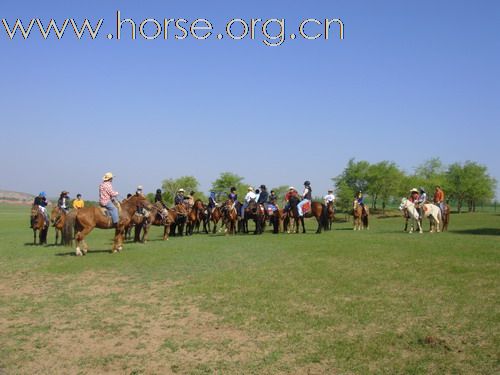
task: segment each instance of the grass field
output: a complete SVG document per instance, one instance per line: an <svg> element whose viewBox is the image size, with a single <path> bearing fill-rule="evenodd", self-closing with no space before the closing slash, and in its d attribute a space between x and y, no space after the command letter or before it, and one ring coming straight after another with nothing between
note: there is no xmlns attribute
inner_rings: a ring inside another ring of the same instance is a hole
<svg viewBox="0 0 500 375"><path fill-rule="evenodd" d="M495 374L500 372L500 215L492 213L452 215L449 233L419 235L402 233L402 218L372 219L370 231L352 232L350 223L338 223L332 232L314 235L315 225L311 221L307 235L245 235L233 237L199 235L160 242L160 228L154 228L148 244L127 244L122 253L110 255L112 232L95 230L88 238L90 253L85 257L73 257L74 249L51 246L29 246L33 235L29 227L29 208L4 205L0 207L0 374L80 374L106 373L129 374L277 374ZM55 238L51 228L49 243Z"/></svg>

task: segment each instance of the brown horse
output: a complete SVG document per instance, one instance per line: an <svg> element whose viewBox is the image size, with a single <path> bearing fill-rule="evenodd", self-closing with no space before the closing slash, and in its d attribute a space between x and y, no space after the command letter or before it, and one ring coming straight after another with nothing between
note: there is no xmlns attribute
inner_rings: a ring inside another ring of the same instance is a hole
<svg viewBox="0 0 500 375"><path fill-rule="evenodd" d="M32 205L30 217L31 228L33 229L33 236L34 240L33 244L36 245L37 243L37 230L39 233L39 245L47 244L47 236L49 224L46 220L45 216L41 211L38 205Z"/></svg>
<svg viewBox="0 0 500 375"><path fill-rule="evenodd" d="M448 204L444 203L443 202L444 211L443 209L441 213L442 221L442 226L441 231L443 231L443 232L448 230L448 226L450 219L450 208Z"/></svg>
<svg viewBox="0 0 500 375"><path fill-rule="evenodd" d="M184 236L184 228L187 221L187 217L188 213L185 205L181 203L174 206L169 212L173 209L172 215L174 216L174 220L170 226L170 236L177 236L175 235Z"/></svg>
<svg viewBox="0 0 500 375"><path fill-rule="evenodd" d="M322 232L322 229L328 229L328 221L327 210L326 206L322 203L318 202L311 202L311 206L309 211L302 216L298 216L297 207L300 202L300 198L293 196L289 199L291 210L295 218L295 223L298 234L299 227L299 223L301 223L303 229L302 233L306 233L304 220L304 216L307 218L311 217L315 217L318 223L318 227L316 233L318 234Z"/></svg>
<svg viewBox="0 0 500 375"><path fill-rule="evenodd" d="M282 225L283 221L283 210L279 209L277 205L275 205L276 209L274 210L273 210L269 208L267 213L267 217L269 220L270 225L272 225L274 234L278 234L281 230ZM265 226L265 221L264 224Z"/></svg>
<svg viewBox="0 0 500 375"><path fill-rule="evenodd" d="M136 224L136 229L134 242L138 242L139 241L145 243L147 242L150 226L164 226L163 236L163 240L169 240L170 228L171 224L175 222L176 218L176 211L172 209L166 209L160 202L156 202L152 207L149 212L149 216L143 216L141 221ZM140 235L142 229L142 238Z"/></svg>
<svg viewBox="0 0 500 375"><path fill-rule="evenodd" d="M226 234L236 234L237 224L238 220L238 216L237 211L234 205L234 201L232 199L228 199L224 204L222 210L222 221L226 228L225 231Z"/></svg>
<svg viewBox="0 0 500 375"><path fill-rule="evenodd" d="M335 217L335 211L334 206L332 201L328 202L326 206L327 210L328 226L328 230L330 230L332 229L332 225Z"/></svg>
<svg viewBox="0 0 500 375"><path fill-rule="evenodd" d="M353 204L353 208L354 228L352 229L356 230L369 229L369 210L367 206L365 204L364 208L359 204L357 199L354 199Z"/></svg>
<svg viewBox="0 0 500 375"><path fill-rule="evenodd" d="M121 202L120 216L118 224L115 227L112 222L111 217L106 215L100 207L85 207L78 210L75 217L76 241L76 256L86 255L88 248L85 238L94 228L105 229L115 229L115 234L113 242L112 253L121 251L123 247L123 237L125 229L130 223L138 207L144 207L151 210L151 203L144 197L140 195L135 195Z"/></svg>
<svg viewBox="0 0 500 375"><path fill-rule="evenodd" d="M203 203L200 199L197 199L189 211L187 216L186 235L192 235L195 228L197 229L197 233L199 233L200 225L203 220L204 216L205 207Z"/></svg>
<svg viewBox="0 0 500 375"><path fill-rule="evenodd" d="M211 231L210 224L210 222L213 222L214 226L212 232L214 234L216 233L217 225L220 220L222 217L222 213L220 208L219 207L215 207L212 211L208 222L208 231Z"/></svg>
<svg viewBox="0 0 500 375"><path fill-rule="evenodd" d="M245 233L249 233L248 226L248 220L254 220L255 224L255 229L254 234L263 234L265 214L264 206L254 201L256 200L251 200L248 204L244 211L244 217L240 221L240 229Z"/></svg>

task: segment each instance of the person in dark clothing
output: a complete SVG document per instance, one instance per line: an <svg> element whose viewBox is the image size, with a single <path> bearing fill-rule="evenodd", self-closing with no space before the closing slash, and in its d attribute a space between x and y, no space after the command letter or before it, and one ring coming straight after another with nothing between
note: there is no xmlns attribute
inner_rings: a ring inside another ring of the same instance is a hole
<svg viewBox="0 0 500 375"><path fill-rule="evenodd" d="M165 208L167 207L163 200L162 192L161 189L157 189L156 192L155 198L154 202L156 203L158 202Z"/></svg>
<svg viewBox="0 0 500 375"><path fill-rule="evenodd" d="M212 212L218 205L217 201L216 200L216 195L214 191L211 191L210 193L209 200L207 208L208 218L208 220L210 220Z"/></svg>
<svg viewBox="0 0 500 375"><path fill-rule="evenodd" d="M265 185L261 185L260 188L260 192L257 203L262 204L267 203L269 195L269 194Z"/></svg>
<svg viewBox="0 0 500 375"><path fill-rule="evenodd" d="M48 226L50 221L46 207L48 204L47 198L46 197L46 193L42 191L39 194L34 200L34 205L37 205L40 211L43 215L45 220L45 226ZM32 228L34 223L30 223L30 227Z"/></svg>
<svg viewBox="0 0 500 375"><path fill-rule="evenodd" d="M67 213L69 210L69 192L66 191L62 191L58 200L57 206L61 209L65 211Z"/></svg>
<svg viewBox="0 0 500 375"><path fill-rule="evenodd" d="M230 192L228 196L228 198L232 200L235 204L237 202L238 198L238 196L236 192L236 188L235 187L231 187Z"/></svg>
<svg viewBox="0 0 500 375"><path fill-rule="evenodd" d="M275 193L275 191L273 190L271 190L268 201L270 204L277 205L278 197Z"/></svg>

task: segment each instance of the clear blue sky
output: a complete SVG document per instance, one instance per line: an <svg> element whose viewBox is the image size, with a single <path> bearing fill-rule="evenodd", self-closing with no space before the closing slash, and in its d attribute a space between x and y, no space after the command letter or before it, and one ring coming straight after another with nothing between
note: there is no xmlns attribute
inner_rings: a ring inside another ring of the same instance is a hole
<svg viewBox="0 0 500 375"><path fill-rule="evenodd" d="M252 184L299 185L308 178L316 192L326 191L351 157L372 162L391 160L407 171L434 155L446 163L471 160L487 165L492 176L500 180L500 1L293 1L194 1L184 2L162 1L18 1L0 2L0 16L12 25L17 17L27 24L31 18L40 18L45 26L51 17L62 23L65 18L104 20L97 40L77 40L69 28L62 40L43 40L35 26L27 42L18 35L12 42L0 24L1 109L0 188L37 194L41 189L54 197L63 189L95 199L102 174L111 170L116 176L114 188L124 195L141 183L148 192L158 188L164 178L195 175L205 192L222 171L236 172ZM114 33L116 9L139 23L146 18L210 19L217 33L224 31L225 22L233 18L286 18L287 36L296 31L301 20L309 18L339 18L345 23L345 39L307 41L296 38L276 48L265 47L260 34L255 41L218 40L213 36L208 40L128 40L128 26L123 27L122 41L106 39L107 33Z"/></svg>

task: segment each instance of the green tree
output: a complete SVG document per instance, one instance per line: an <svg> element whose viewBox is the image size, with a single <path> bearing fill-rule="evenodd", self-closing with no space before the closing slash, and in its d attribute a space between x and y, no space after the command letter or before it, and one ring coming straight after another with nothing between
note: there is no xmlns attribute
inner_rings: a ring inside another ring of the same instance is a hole
<svg viewBox="0 0 500 375"><path fill-rule="evenodd" d="M497 181L488 174L487 167L471 161L468 161L463 164L457 163L450 165L446 173L446 180L445 189L449 197L457 201L457 210L460 213L464 204L467 204L469 211L474 212L478 203L490 201L495 197L495 192Z"/></svg>
<svg viewBox="0 0 500 375"><path fill-rule="evenodd" d="M335 204L336 210L346 213L350 212L352 208L355 191L349 186L345 180L339 179L335 184Z"/></svg>
<svg viewBox="0 0 500 375"><path fill-rule="evenodd" d="M367 174L368 184L366 189L372 198L372 207L376 210L378 200L381 200L383 213L385 213L386 206L390 199L397 196L401 186L401 183L404 178L404 172L401 171L394 162L384 161L369 166Z"/></svg>
<svg viewBox="0 0 500 375"><path fill-rule="evenodd" d="M240 201L242 198L246 193L246 186L244 183L244 178L238 175L231 172L223 172L212 184L211 190L215 192L218 200L222 197L225 198L230 191L231 187L236 187Z"/></svg>
<svg viewBox="0 0 500 375"><path fill-rule="evenodd" d="M178 190L182 187L186 192L187 195L192 191L198 192L197 191L199 187L199 183L197 179L193 176L183 176L176 179L170 178L163 181L162 186L164 192L163 196L166 203L171 204Z"/></svg>
<svg viewBox="0 0 500 375"><path fill-rule="evenodd" d="M424 187L425 190L429 193L437 186L443 186L446 180L446 170L443 164L439 158L435 157L426 161L420 165L415 168L415 173L409 178L411 183L407 186L407 190L414 188Z"/></svg>
<svg viewBox="0 0 500 375"><path fill-rule="evenodd" d="M358 191L365 191L368 185L369 181L369 175L368 171L370 166L370 163L366 161L355 162L355 158L351 158L348 163L342 174L332 179L336 184L341 182L346 184L353 192Z"/></svg>

